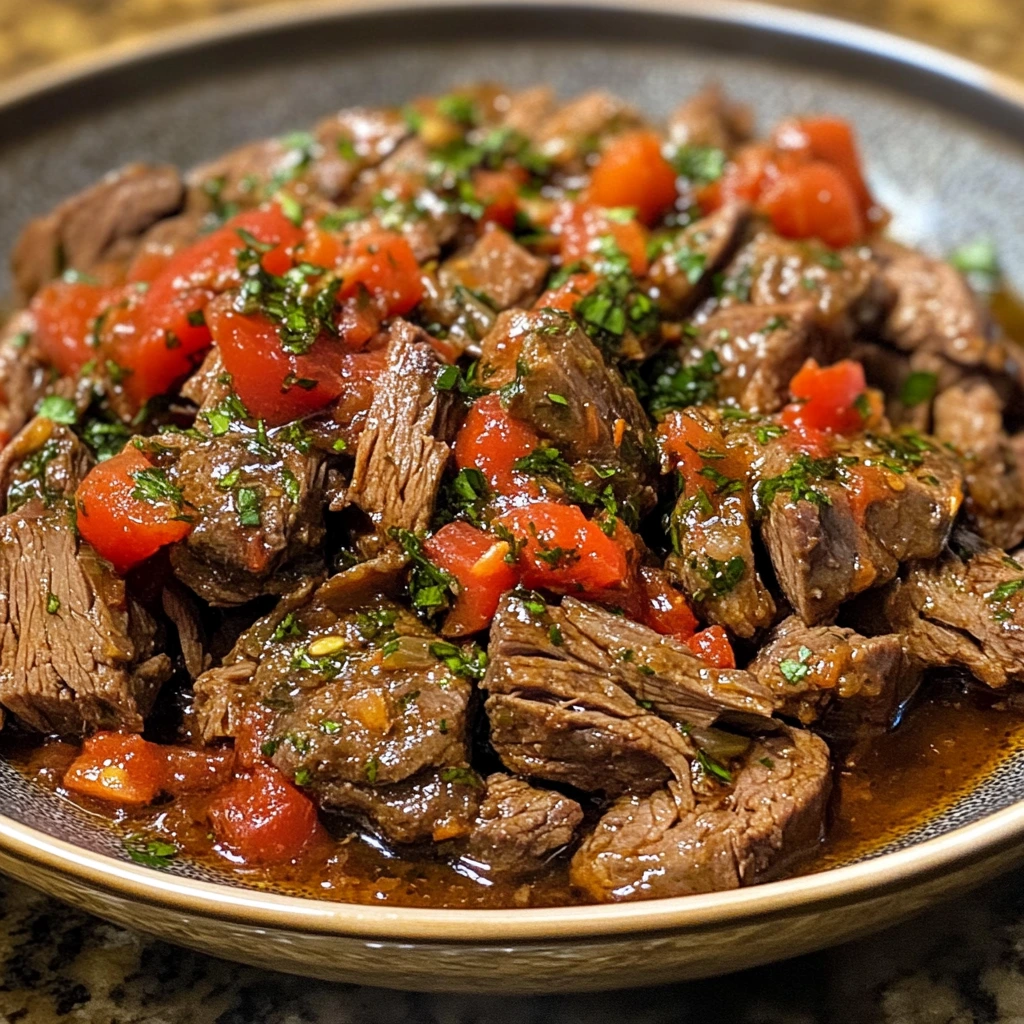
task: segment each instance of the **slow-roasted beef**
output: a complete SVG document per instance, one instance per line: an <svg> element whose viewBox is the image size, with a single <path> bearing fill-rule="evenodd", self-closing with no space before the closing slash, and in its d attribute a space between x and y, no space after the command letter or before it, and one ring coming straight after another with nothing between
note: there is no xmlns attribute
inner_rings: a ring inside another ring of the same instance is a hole
<svg viewBox="0 0 1024 1024"><path fill-rule="evenodd" d="M429 768L466 767L466 718L471 686L431 650L437 640L411 613L379 594L373 596L360 566L327 580L310 594L290 594L281 607L246 633L221 667L206 673L195 683L197 719L206 738L225 732L235 733L248 708L271 708L274 716L263 726L263 749L270 752L274 763L298 784L328 800L334 783L376 786L401 782Z"/></svg>
<svg viewBox="0 0 1024 1024"><path fill-rule="evenodd" d="M315 450L303 451L281 431L269 432L211 414L205 432L161 434L156 444L156 458L173 458L169 478L180 488L183 513L194 521L188 537L171 550L171 564L179 579L210 604L223 606L243 603L265 593L279 593L293 587L301 576L323 564L319 548L323 533L323 512L319 496L323 485L323 462Z"/></svg>
<svg viewBox="0 0 1024 1024"><path fill-rule="evenodd" d="M11 317L0 332L0 445L12 438L26 423L40 398L45 394L52 380L51 369L32 343L32 336L35 330L35 319L29 310L22 310Z"/></svg>
<svg viewBox="0 0 1024 1024"><path fill-rule="evenodd" d="M684 811L666 790L623 797L612 806L572 858L571 881L595 900L608 902L684 895L737 888L762 881L783 868L786 861L811 848L821 838L830 783L829 751L823 741L807 731L786 730L753 743L738 772L724 773L732 786Z"/></svg>
<svg viewBox="0 0 1024 1024"><path fill-rule="evenodd" d="M490 388L501 388L510 415L529 423L542 437L551 441L572 464L588 464L602 471L602 479L611 486L618 500L644 513L655 503L652 482L656 472L652 436L647 417L634 392L615 369L607 366L599 350L569 316L552 310L528 311L513 310L502 314L484 341L479 376Z"/></svg>
<svg viewBox="0 0 1024 1024"><path fill-rule="evenodd" d="M764 724L772 704L768 693L745 671L712 669L680 642L603 609L566 597L560 607L541 607L512 595L505 596L492 624L488 668L481 685L489 695L486 707L491 726L491 743L509 770L613 796L630 790L648 792L674 778L684 802L689 798L689 763L696 753L685 729L723 722L736 725Z"/></svg>
<svg viewBox="0 0 1024 1024"><path fill-rule="evenodd" d="M962 666L987 685L997 688L1024 677L1024 567L1003 552L967 535L956 534L952 550L948 550L937 562L912 562L903 577L892 584L885 593L885 609L890 625L904 636L908 654L926 667Z"/></svg>
<svg viewBox="0 0 1024 1024"><path fill-rule="evenodd" d="M943 391L934 402L934 434L938 440L955 448L960 455L964 474L965 499L964 508L967 524L988 542L1003 549L1011 549L1024 541L1024 474L1016 447L1003 428L1003 403L994 387L984 379L968 378Z"/></svg>
<svg viewBox="0 0 1024 1024"><path fill-rule="evenodd" d="M345 500L361 508L371 519L379 545L385 543L393 529L421 532L428 526L440 484L449 458L454 416L453 394L438 389L435 382L443 365L421 330L399 319L391 329L385 369L375 387L374 398L356 448L354 469Z"/></svg>
<svg viewBox="0 0 1024 1024"><path fill-rule="evenodd" d="M763 518L762 535L782 590L795 610L808 625L831 621L841 603L859 592L889 581L896 575L899 564L912 558L936 558L945 544L962 499L960 471L952 457L920 434L869 434L841 442L835 455L819 458L794 453L785 436L771 443L763 453L755 492Z"/></svg>
<svg viewBox="0 0 1024 1024"><path fill-rule="evenodd" d="M157 625L108 565L73 531L70 498L91 460L71 430L37 418L10 447L21 456L6 468L8 513L0 518L0 704L36 732L79 735L100 727L139 732L158 691L172 670L169 656L157 652Z"/></svg>
<svg viewBox="0 0 1024 1024"><path fill-rule="evenodd" d="M710 84L681 104L668 118L667 129L670 140L677 145L717 149L727 152L748 139L753 130L753 116L747 106L730 102L717 84Z"/></svg>
<svg viewBox="0 0 1024 1024"><path fill-rule="evenodd" d="M641 117L635 109L607 92L596 90L580 96L561 106L541 121L532 134L532 141L542 155L558 169L566 173L577 173L583 170L586 158L599 147L603 138L637 126L641 123Z"/></svg>
<svg viewBox="0 0 1024 1024"><path fill-rule="evenodd" d="M821 730L831 736L862 736L888 730L917 686L917 674L905 660L900 636L892 634L864 638L852 629L835 626L806 626L798 616L790 616L776 627L747 669L775 694L777 711L806 725L818 722Z"/></svg>
<svg viewBox="0 0 1024 1024"><path fill-rule="evenodd" d="M713 313L695 326L695 336L685 362L695 364L712 351L719 367L714 379L719 400L733 399L746 411L765 414L777 412L789 400L789 382L808 358L813 358L824 366L845 355L845 342L835 333L821 328L817 321L817 308L810 302L754 306L744 304L729 306Z"/></svg>
<svg viewBox="0 0 1024 1024"><path fill-rule="evenodd" d="M649 272L650 282L656 289L655 296L663 315L675 319L686 318L706 292L714 276L730 257L741 239L749 216L749 208L743 203L729 203L710 215L694 222L665 244L665 248L652 265Z"/></svg>
<svg viewBox="0 0 1024 1024"><path fill-rule="evenodd" d="M174 213L182 206L184 188L176 168L164 165L131 164L105 177L95 185L59 204L52 212L29 223L18 238L12 254L12 267L15 281L22 298L27 300L46 282L68 268L88 274L107 262L124 262L130 257L140 236L157 221Z"/></svg>

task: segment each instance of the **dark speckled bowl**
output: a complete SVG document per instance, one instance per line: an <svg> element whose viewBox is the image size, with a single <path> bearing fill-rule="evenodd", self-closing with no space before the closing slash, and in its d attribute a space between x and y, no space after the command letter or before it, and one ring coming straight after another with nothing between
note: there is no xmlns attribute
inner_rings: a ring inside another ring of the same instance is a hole
<svg viewBox="0 0 1024 1024"><path fill-rule="evenodd" d="M941 252L983 234L995 239L1012 285L1024 291L1024 94L1016 86L946 55L859 28L761 6L676 0L403 6L387 0L266 9L169 36L62 71L29 77L0 93L0 238L7 249L24 221L124 161L166 160L187 166L243 141L305 125L341 105L392 102L470 79L495 78L517 85L550 81L565 95L593 86L607 86L658 117L711 77L754 107L763 123L794 111L828 110L853 119L859 130L876 194L897 214L893 233ZM312 902L249 889L183 863L161 873L129 863L119 843L95 821L27 783L0 763L0 869L97 914L218 955L287 971L393 987L530 992L634 985L719 973L835 943L890 923L1018 861L1024 832L1024 750L1010 756L972 792L858 863L740 891L620 906L508 911L430 911Z"/></svg>

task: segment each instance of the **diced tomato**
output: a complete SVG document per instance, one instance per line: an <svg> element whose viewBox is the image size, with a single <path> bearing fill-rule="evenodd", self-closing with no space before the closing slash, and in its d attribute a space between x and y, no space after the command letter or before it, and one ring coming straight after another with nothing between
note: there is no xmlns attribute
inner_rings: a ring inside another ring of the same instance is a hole
<svg viewBox="0 0 1024 1024"><path fill-rule="evenodd" d="M339 295L342 299L355 296L361 285L380 303L384 316L401 316L412 310L423 297L423 285L420 270L410 245L403 236L392 232L381 231L360 236L346 252L341 271L343 282Z"/></svg>
<svg viewBox="0 0 1024 1024"><path fill-rule="evenodd" d="M140 485L136 477L142 472L155 469L135 447L128 446L118 455L93 467L80 484L76 493L78 530L82 537L122 575L164 546L182 540L191 531L191 524L181 518L187 511L169 497L149 497L135 496Z"/></svg>
<svg viewBox="0 0 1024 1024"><path fill-rule="evenodd" d="M560 287L548 289L536 301L535 308L541 309L546 308L556 309L571 313L579 301L593 289L599 280L597 275L588 271L572 274Z"/></svg>
<svg viewBox="0 0 1024 1024"><path fill-rule="evenodd" d="M602 237L610 236L618 247L629 259L632 272L637 276L642 276L647 270L647 235L643 227L635 220L610 219L602 208L584 203L563 203L559 207L552 222L552 230L558 236L560 257L564 266L579 262L593 262Z"/></svg>
<svg viewBox="0 0 1024 1024"><path fill-rule="evenodd" d="M474 194L485 207L481 220L486 223L495 223L509 230L514 227L518 208L518 193L521 181L512 171L478 169L473 172L472 179Z"/></svg>
<svg viewBox="0 0 1024 1024"><path fill-rule="evenodd" d="M662 141L656 133L648 130L637 130L620 135L609 142L593 171L587 193L589 200L596 205L607 208L630 207L636 209L639 220L648 225L655 223L676 200L676 173L662 154Z"/></svg>
<svg viewBox="0 0 1024 1024"><path fill-rule="evenodd" d="M598 524L588 520L577 506L541 501L505 512L498 520L519 541L524 542L519 554L519 565L524 586L544 588L567 593L590 593L627 585L631 569L625 546L604 533Z"/></svg>
<svg viewBox="0 0 1024 1024"><path fill-rule="evenodd" d="M687 480L699 476L700 471L706 464L706 460L702 459L699 452L711 450L724 455L724 444L720 433L703 420L687 415L685 411L677 410L668 414L658 427L658 436L663 451L674 467L679 469Z"/></svg>
<svg viewBox="0 0 1024 1024"><path fill-rule="evenodd" d="M235 760L235 752L229 748L209 750L179 746L152 744L155 753L164 763L164 773L161 788L174 795L212 790L228 782L232 776Z"/></svg>
<svg viewBox="0 0 1024 1024"><path fill-rule="evenodd" d="M287 781L277 769L266 765L256 765L248 777L238 778L223 788L210 804L209 817L217 840L248 864L270 864L287 862L298 858L319 835L321 830L313 802Z"/></svg>
<svg viewBox="0 0 1024 1024"><path fill-rule="evenodd" d="M721 178L697 190L696 199L704 212L709 213L732 201L756 202L766 185L777 172L773 159L772 147L762 143L755 143L740 148L726 165Z"/></svg>
<svg viewBox="0 0 1024 1024"><path fill-rule="evenodd" d="M75 792L105 801L127 804L149 804L163 788L166 772L165 763L156 752L156 745L148 743L139 735L110 732L98 732L84 741L82 751L69 767L63 779L64 786Z"/></svg>
<svg viewBox="0 0 1024 1024"><path fill-rule="evenodd" d="M683 594L669 583L667 575L661 570L645 566L638 571L645 599L643 618L646 625L664 635L670 635L685 641L692 637L697 629L698 622Z"/></svg>
<svg viewBox="0 0 1024 1024"><path fill-rule="evenodd" d="M693 635L686 643L689 648L711 666L722 669L736 668L736 664L734 652L724 628L718 625L713 625Z"/></svg>
<svg viewBox="0 0 1024 1024"><path fill-rule="evenodd" d="M828 433L850 434L864 428L865 418L861 408L871 408L865 405L866 383L863 365L852 360L844 360L827 367L820 367L815 360L809 359L790 382L791 395L800 402L785 406L780 419L787 428L806 427Z"/></svg>
<svg viewBox="0 0 1024 1024"><path fill-rule="evenodd" d="M776 149L780 151L798 151L810 158L831 164L839 170L852 188L862 214L867 215L875 203L863 175L859 153L852 128L846 120L831 116L816 116L795 119L784 122L777 127L773 137Z"/></svg>
<svg viewBox="0 0 1024 1024"><path fill-rule="evenodd" d="M759 206L770 218L775 229L786 238L804 238L815 237L835 248L851 245L863 237L866 225L853 188L839 169L824 161L813 161L782 175L763 192Z"/></svg>
<svg viewBox="0 0 1024 1024"><path fill-rule="evenodd" d="M368 412L373 400L376 381L386 364L386 351L382 348L366 351L349 353L343 356L339 372L343 391L334 410L334 420L343 427L351 428Z"/></svg>
<svg viewBox="0 0 1024 1024"><path fill-rule="evenodd" d="M436 564L453 575L458 582L460 591L443 625L442 633L449 636L464 636L486 628L493 617L502 594L516 585L519 577L515 567L505 560L510 550L508 543L464 522L452 522L424 541L425 554Z"/></svg>
<svg viewBox="0 0 1024 1024"><path fill-rule="evenodd" d="M32 300L30 307L36 321L35 340L44 356L63 375L76 375L85 364L97 355L92 339L97 318L121 298L123 290L78 282L73 283L57 280L45 285Z"/></svg>
<svg viewBox="0 0 1024 1024"><path fill-rule="evenodd" d="M275 425L286 423L323 408L339 397L343 390L341 370L346 351L338 340L321 336L306 353L299 355L288 353L282 347L278 327L262 314L245 315L235 311L231 302L218 299L207 308L207 318L212 335L216 341L226 371L231 374L235 390L251 414Z"/></svg>
<svg viewBox="0 0 1024 1024"><path fill-rule="evenodd" d="M540 445L539 435L527 424L512 417L502 405L498 394L490 394L476 400L468 412L464 423L457 436L454 451L458 469L477 468L482 472L489 486L499 494L539 493L533 481L518 474L513 468L515 461L531 452Z"/></svg>
<svg viewBox="0 0 1024 1024"><path fill-rule="evenodd" d="M261 749L268 736L269 730L275 717L275 711L260 704L247 704L240 715L240 721L235 728L234 749L237 767L247 769L263 762L265 758Z"/></svg>

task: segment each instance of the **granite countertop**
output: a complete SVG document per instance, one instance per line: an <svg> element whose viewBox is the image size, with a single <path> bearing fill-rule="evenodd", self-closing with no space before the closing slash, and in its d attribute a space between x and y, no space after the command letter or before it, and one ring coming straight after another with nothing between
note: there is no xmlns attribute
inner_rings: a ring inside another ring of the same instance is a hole
<svg viewBox="0 0 1024 1024"><path fill-rule="evenodd" d="M426 1024L485 1024L500 1020L518 1024L670 1024L1024 1024L1024 876L1013 873L973 893L869 939L773 966L707 981L632 992L523 998L407 994L309 981L243 967L186 950L107 924L0 877L0 1022L103 1024L350 1024L405 1021ZM266 2L251 0L0 0L0 78L162 27ZM950 49L1002 71L1024 77L1024 0L790 0L790 6L842 15Z"/></svg>

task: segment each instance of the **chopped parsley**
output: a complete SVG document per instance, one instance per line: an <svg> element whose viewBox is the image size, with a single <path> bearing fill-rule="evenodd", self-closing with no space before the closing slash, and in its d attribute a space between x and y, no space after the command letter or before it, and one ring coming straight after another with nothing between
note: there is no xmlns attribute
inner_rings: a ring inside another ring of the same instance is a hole
<svg viewBox="0 0 1024 1024"><path fill-rule="evenodd" d="M288 612L276 627L271 637L271 642L279 642L289 637L300 636L302 631L296 621L296 617L294 612Z"/></svg>
<svg viewBox="0 0 1024 1024"><path fill-rule="evenodd" d="M47 613L51 615L57 614L61 607L61 601L53 592L47 594L46 609Z"/></svg>
<svg viewBox="0 0 1024 1024"><path fill-rule="evenodd" d="M209 426L213 436L218 437L228 433L232 426L238 423L246 421L249 417L249 412L241 400L234 392L230 392L215 406L202 414Z"/></svg>
<svg viewBox="0 0 1024 1024"><path fill-rule="evenodd" d="M260 494L253 488L240 487L235 494L235 506L240 524L246 527L259 527L262 521L260 509L261 503Z"/></svg>
<svg viewBox="0 0 1024 1024"><path fill-rule="evenodd" d="M77 422L77 411L74 401L53 394L42 399L37 410L37 414L59 424L72 425Z"/></svg>
<svg viewBox="0 0 1024 1024"><path fill-rule="evenodd" d="M909 409L929 401L935 396L937 389L937 375L931 372L923 371L916 371L909 374L903 384L900 394L900 402Z"/></svg>
<svg viewBox="0 0 1024 1024"><path fill-rule="evenodd" d="M298 479L292 471L286 467L281 470L282 485L286 495L293 504L298 503L301 493L301 487Z"/></svg>
<svg viewBox="0 0 1024 1024"><path fill-rule="evenodd" d="M425 554L421 539L410 531L395 527L391 531L391 537L398 542L412 563L408 586L411 600L414 608L423 613L429 615L442 610L448 607L450 596L455 594L458 584L452 575L434 564Z"/></svg>
<svg viewBox="0 0 1024 1024"><path fill-rule="evenodd" d="M483 678L487 663L487 653L475 643L460 648L453 644L445 641L438 641L430 644L429 649L432 655L443 661L450 672L454 675L473 680L479 680Z"/></svg>
<svg viewBox="0 0 1024 1024"><path fill-rule="evenodd" d="M1001 282L1001 272L996 247L991 238L979 238L954 250L949 257L949 262L957 269L967 276L969 283L977 290L988 293L998 290Z"/></svg>
<svg viewBox="0 0 1024 1024"><path fill-rule="evenodd" d="M440 776L443 782L452 784L469 786L475 788L479 788L481 784L480 778L472 769L463 767L450 767L442 769Z"/></svg>
<svg viewBox="0 0 1024 1024"><path fill-rule="evenodd" d="M694 565L707 585L694 593L694 600L700 603L728 594L735 588L743 577L746 569L746 561L740 556L735 556L725 561L709 556L703 564Z"/></svg>
<svg viewBox="0 0 1024 1024"><path fill-rule="evenodd" d="M377 641L387 642L395 637L394 626L398 617L397 611L393 609L372 609L365 612L358 612L356 618L356 626L361 636L368 642Z"/></svg>
<svg viewBox="0 0 1024 1024"><path fill-rule="evenodd" d="M993 618L998 622L1004 622L1012 618L1013 612L1007 605L1010 600L1024 588L1024 578L1008 581L998 584L986 597L988 601L997 607L993 613Z"/></svg>
<svg viewBox="0 0 1024 1024"><path fill-rule="evenodd" d="M789 685L797 685L809 675L811 667L806 663L813 653L807 646L801 646L798 651L798 659L788 658L779 662L779 670Z"/></svg>
<svg viewBox="0 0 1024 1024"><path fill-rule="evenodd" d="M123 847L132 861L138 864L157 869L166 869L177 856L179 851L175 845L160 839L152 839L140 834L133 834L124 838Z"/></svg>
<svg viewBox="0 0 1024 1024"><path fill-rule="evenodd" d="M697 759L701 769L706 777L715 779L725 784L730 784L732 781L732 774L722 765L705 751L699 748L697 752Z"/></svg>
<svg viewBox="0 0 1024 1024"><path fill-rule="evenodd" d="M157 504L166 503L179 507L183 504L183 496L182 489L169 481L164 470L157 467L152 467L131 473L135 486L132 491L132 497L136 500Z"/></svg>
<svg viewBox="0 0 1024 1024"><path fill-rule="evenodd" d="M663 358L657 368L656 376L648 386L647 407L653 416L660 419L669 411L712 402L717 396L717 376L722 370L722 366L714 350L708 350L697 361L684 365L675 354Z"/></svg>
<svg viewBox="0 0 1024 1024"><path fill-rule="evenodd" d="M816 459L802 452L784 473L774 477L760 480L755 492L759 513L763 515L768 512L779 493L789 493L791 502L806 501L820 507L831 505L832 501L828 494L814 486L818 482L835 479L839 462L835 457Z"/></svg>
<svg viewBox="0 0 1024 1024"><path fill-rule="evenodd" d="M696 185L706 185L717 181L724 173L727 157L724 151L715 147L686 144L678 148L670 159L677 174L687 179Z"/></svg>

